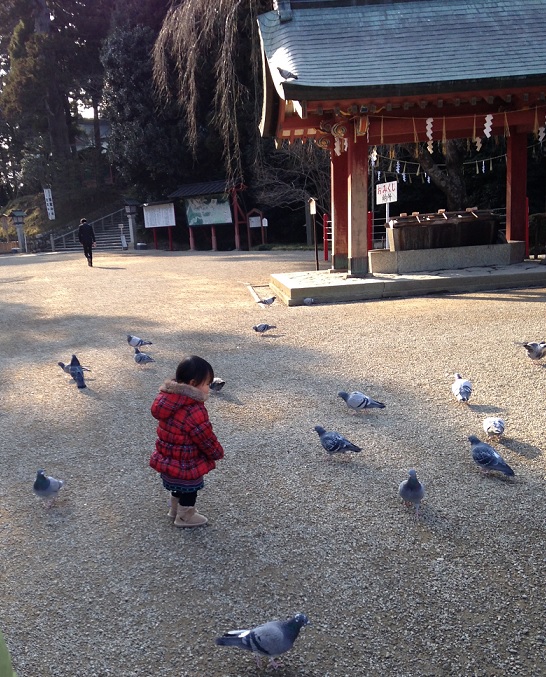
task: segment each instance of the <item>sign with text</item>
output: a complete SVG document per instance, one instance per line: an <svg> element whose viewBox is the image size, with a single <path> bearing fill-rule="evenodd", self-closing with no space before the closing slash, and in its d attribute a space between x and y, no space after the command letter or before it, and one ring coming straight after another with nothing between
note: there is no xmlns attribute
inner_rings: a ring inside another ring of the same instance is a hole
<svg viewBox="0 0 546 677"><path fill-rule="evenodd" d="M44 194L47 212L49 220L55 220L55 213L52 195L52 192L50 188L44 188Z"/></svg>
<svg viewBox="0 0 546 677"><path fill-rule="evenodd" d="M153 228L175 226L176 224L175 218L174 203L162 203L164 204L148 205L143 205L145 228Z"/></svg>
<svg viewBox="0 0 546 677"><path fill-rule="evenodd" d="M215 196L186 199L185 201L187 221L190 227L210 225L228 224L232 224L232 217L228 195L219 195Z"/></svg>
<svg viewBox="0 0 546 677"><path fill-rule="evenodd" d="M376 204L385 204L397 201L397 181L391 181L393 182L388 182L376 185Z"/></svg>

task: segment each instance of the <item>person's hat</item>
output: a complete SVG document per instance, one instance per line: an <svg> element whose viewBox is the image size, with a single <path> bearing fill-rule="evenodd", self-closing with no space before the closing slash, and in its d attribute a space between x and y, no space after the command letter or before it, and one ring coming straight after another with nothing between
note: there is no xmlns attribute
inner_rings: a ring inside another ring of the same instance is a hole
<svg viewBox="0 0 546 677"><path fill-rule="evenodd" d="M80 224L86 223L87 221L87 219L83 218L80 220Z"/></svg>

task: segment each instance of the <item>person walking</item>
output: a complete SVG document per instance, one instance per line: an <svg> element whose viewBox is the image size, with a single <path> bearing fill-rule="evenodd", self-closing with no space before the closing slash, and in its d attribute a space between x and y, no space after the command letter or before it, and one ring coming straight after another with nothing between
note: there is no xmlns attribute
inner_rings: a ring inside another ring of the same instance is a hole
<svg viewBox="0 0 546 677"><path fill-rule="evenodd" d="M88 265L92 268L92 249L96 244L96 240L94 230L91 224L89 224L85 218L81 218L78 233L78 238L83 247L84 254L88 261Z"/></svg>
<svg viewBox="0 0 546 677"><path fill-rule="evenodd" d="M209 387L214 378L212 366L203 358L193 355L182 360L177 367L175 378L164 383L151 406L151 415L159 421L155 449L149 461L150 466L161 475L164 488L171 492L171 505L168 516L172 518L176 527L197 527L207 523L208 519L195 509L197 493L204 485L203 476L216 467L216 461L224 458L224 451L213 431L204 403L209 395Z"/></svg>

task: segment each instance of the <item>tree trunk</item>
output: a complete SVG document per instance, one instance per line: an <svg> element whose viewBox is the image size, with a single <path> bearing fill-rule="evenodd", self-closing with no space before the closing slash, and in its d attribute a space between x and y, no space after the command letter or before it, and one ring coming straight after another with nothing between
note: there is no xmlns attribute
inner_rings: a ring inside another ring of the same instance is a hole
<svg viewBox="0 0 546 677"><path fill-rule="evenodd" d="M467 197L463 170L464 148L464 140L458 139L451 139L446 142L445 159L445 171L438 166L434 161L432 155L428 152L424 146L419 149L419 161L422 168L430 177L432 182L443 192L446 197L447 209L451 211L465 208Z"/></svg>
<svg viewBox="0 0 546 677"><path fill-rule="evenodd" d="M104 185L104 178L102 170L102 145L99 114L99 99L98 95L92 95L93 119L94 145L94 155L95 175L96 185L100 186Z"/></svg>
<svg viewBox="0 0 546 677"><path fill-rule="evenodd" d="M46 48L42 52L42 58L45 62L47 77L45 107L52 157L55 165L69 183L75 181L75 168L71 152L68 126L66 116L66 95L60 89L56 73L56 66L51 51ZM50 37L51 29L51 22L50 13L45 0L34 0L36 10L34 18L35 32L47 36L46 40Z"/></svg>

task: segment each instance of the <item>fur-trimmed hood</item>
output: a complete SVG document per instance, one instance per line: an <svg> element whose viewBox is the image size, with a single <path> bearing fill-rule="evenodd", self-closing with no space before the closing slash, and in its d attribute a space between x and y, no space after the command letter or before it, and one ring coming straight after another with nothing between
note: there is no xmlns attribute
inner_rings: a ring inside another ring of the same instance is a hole
<svg viewBox="0 0 546 677"><path fill-rule="evenodd" d="M160 392L185 396L200 402L206 402L207 397L201 390L191 385L183 383L179 383L174 380L168 380L160 387Z"/></svg>

